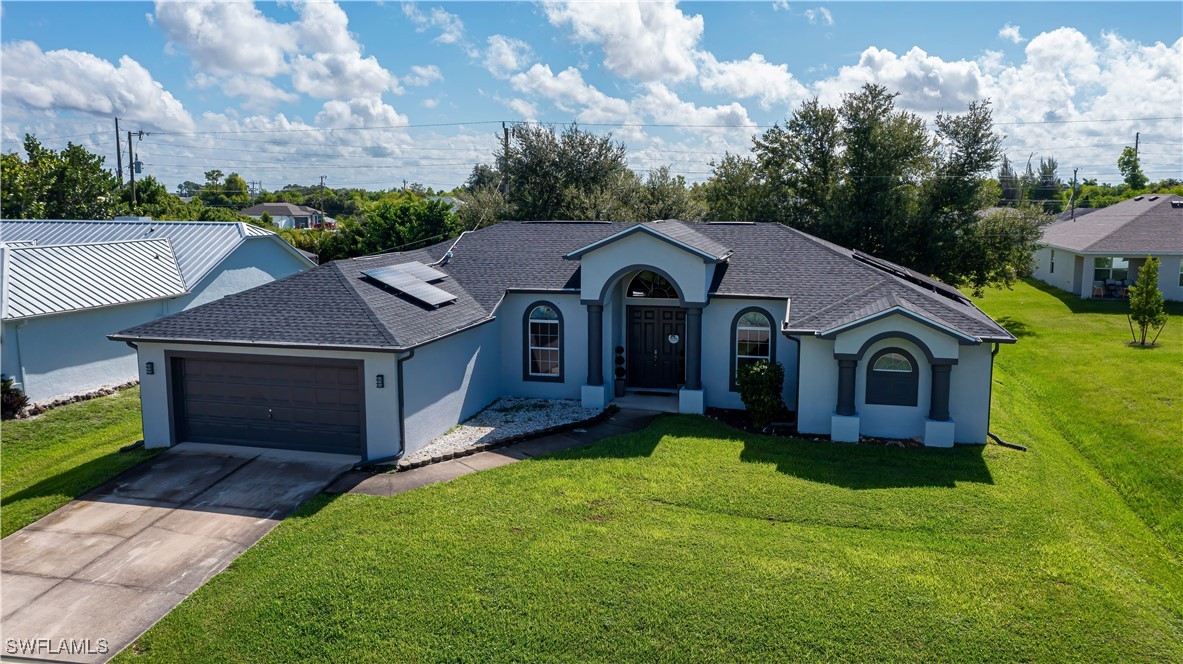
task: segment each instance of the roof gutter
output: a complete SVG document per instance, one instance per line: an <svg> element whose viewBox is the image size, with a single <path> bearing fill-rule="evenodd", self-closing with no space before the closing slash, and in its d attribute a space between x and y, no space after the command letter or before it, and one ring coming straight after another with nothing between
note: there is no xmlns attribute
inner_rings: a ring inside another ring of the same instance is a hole
<svg viewBox="0 0 1183 664"><path fill-rule="evenodd" d="M289 349L322 350L333 350L371 352L397 352L409 349L389 346L325 344L244 340L221 340L190 338L145 337L119 334L113 334L106 337L112 341L185 344L219 346L250 346Z"/></svg>

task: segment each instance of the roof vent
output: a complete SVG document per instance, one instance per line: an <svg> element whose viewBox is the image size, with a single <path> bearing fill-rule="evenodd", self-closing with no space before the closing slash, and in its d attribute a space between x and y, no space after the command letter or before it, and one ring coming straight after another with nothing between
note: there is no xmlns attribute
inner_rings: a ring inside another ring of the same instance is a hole
<svg viewBox="0 0 1183 664"><path fill-rule="evenodd" d="M1145 196L1139 195L1134 198L1135 201L1141 201L1144 197Z"/></svg>
<svg viewBox="0 0 1183 664"><path fill-rule="evenodd" d="M1172 200L1171 202L1172 208L1183 208L1183 200Z"/></svg>
<svg viewBox="0 0 1183 664"><path fill-rule="evenodd" d="M1155 201L1158 200L1159 196L1157 195L1153 196L1152 196L1147 200L1151 201Z"/></svg>

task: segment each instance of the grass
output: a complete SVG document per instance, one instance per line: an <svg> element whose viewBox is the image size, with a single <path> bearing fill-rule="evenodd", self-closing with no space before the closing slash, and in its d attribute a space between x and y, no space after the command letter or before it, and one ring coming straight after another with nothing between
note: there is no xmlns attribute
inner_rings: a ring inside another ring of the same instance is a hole
<svg viewBox="0 0 1183 664"><path fill-rule="evenodd" d="M1020 338L1016 345L1003 348L997 358L995 370L996 389L1003 390L994 399L994 426L1010 428L1013 441L1039 448L1047 437L1060 437L1085 457L1181 560L1183 554L1183 304L1168 303L1170 319L1159 340L1160 348L1148 349L1127 346L1131 338L1127 320L1128 302L1084 300L1034 281L1008 291L992 290L977 304ZM1040 409L1038 424L1027 425L1021 413L1012 412L1026 407Z"/></svg>
<svg viewBox="0 0 1183 664"><path fill-rule="evenodd" d="M644 431L387 498L353 495L315 498L149 631L120 659L158 661L787 661L795 660L992 661L1183 661L1183 569L1176 551L1179 458L1167 440L1179 424L1179 401L1162 390L1144 403L1133 396L1178 374L1178 337L1154 352L1123 347L1118 317L1105 306L1070 317L1061 311L1072 305L1027 284L1009 292L990 292L982 305L1022 333L1021 344L1001 350L995 374L993 431L1031 448L1025 453L993 445L937 450L813 443L745 434L705 418L664 416ZM1107 382L1088 398L1073 393L1096 382Z"/></svg>
<svg viewBox="0 0 1183 664"><path fill-rule="evenodd" d="M34 419L4 422L0 431L0 535L5 536L33 522L127 469L154 455L158 450L137 450L119 454L118 449L142 438L138 388L130 388L111 395L56 408Z"/></svg>

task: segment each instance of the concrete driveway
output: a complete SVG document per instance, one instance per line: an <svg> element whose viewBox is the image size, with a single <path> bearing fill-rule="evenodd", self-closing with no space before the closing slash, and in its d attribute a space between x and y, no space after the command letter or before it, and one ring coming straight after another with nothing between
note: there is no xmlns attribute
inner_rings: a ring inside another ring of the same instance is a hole
<svg viewBox="0 0 1183 664"><path fill-rule="evenodd" d="M84 662L105 661L123 649L164 615L357 461L356 457L184 443L127 472L1 541L0 584L3 589L0 629L5 641L1 656Z"/></svg>

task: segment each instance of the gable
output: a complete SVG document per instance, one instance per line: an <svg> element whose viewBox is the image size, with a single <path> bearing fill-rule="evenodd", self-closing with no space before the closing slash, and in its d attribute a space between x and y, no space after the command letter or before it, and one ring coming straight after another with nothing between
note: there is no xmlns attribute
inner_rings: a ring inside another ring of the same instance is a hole
<svg viewBox="0 0 1183 664"><path fill-rule="evenodd" d="M691 252L663 238L647 232L637 232L635 227L612 238L612 242L603 244L583 254L580 259L581 298L588 301L602 301L610 288L628 273L648 269L658 272L673 283L683 302L706 302L708 289L716 264L704 260L700 254Z"/></svg>

